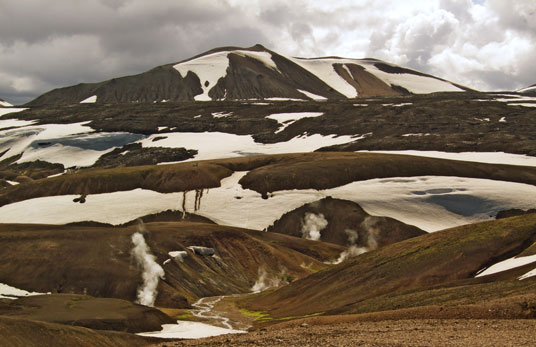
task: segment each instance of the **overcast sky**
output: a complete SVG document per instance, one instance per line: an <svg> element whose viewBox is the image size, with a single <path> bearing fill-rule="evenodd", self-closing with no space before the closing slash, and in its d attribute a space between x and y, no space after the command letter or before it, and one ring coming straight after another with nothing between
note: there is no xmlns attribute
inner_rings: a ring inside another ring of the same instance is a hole
<svg viewBox="0 0 536 347"><path fill-rule="evenodd" d="M536 0L528 0L272 0L0 0L0 97L14 103L23 103L51 89L83 82L94 82L129 74L139 73L156 66L181 60L215 47L231 45L247 47L259 43L284 55L312 57L331 55L356 58L374 57L436 75L481 90L512 90L536 83Z"/></svg>

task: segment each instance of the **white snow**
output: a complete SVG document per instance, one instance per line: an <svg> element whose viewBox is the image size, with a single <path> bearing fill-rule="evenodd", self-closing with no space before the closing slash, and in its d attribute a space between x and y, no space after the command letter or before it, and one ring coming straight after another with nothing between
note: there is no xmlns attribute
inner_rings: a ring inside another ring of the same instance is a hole
<svg viewBox="0 0 536 347"><path fill-rule="evenodd" d="M298 89L299 92L314 100L327 100L327 98L310 92L304 90Z"/></svg>
<svg viewBox="0 0 536 347"><path fill-rule="evenodd" d="M183 193L162 194L151 190L136 189L129 191L122 191L110 193L87 195L85 203L76 203L72 201L80 195L68 195L44 197L26 200L0 207L0 223L12 223L23 222L43 224L64 224L77 221L94 221L116 225L124 223L146 215L160 212L170 209L177 209Z"/></svg>
<svg viewBox="0 0 536 347"><path fill-rule="evenodd" d="M428 133L425 134L421 133L410 133L406 134L403 134L402 137L406 137L415 136L419 137L424 136L429 136L432 134Z"/></svg>
<svg viewBox="0 0 536 347"><path fill-rule="evenodd" d="M0 159L1 160L22 153L35 141L45 141L48 139L58 138L76 134L87 133L95 131L91 127L84 125L88 122L80 122L82 123L64 124L53 124L35 125L14 129L0 131L0 152L8 150Z"/></svg>
<svg viewBox="0 0 536 347"><path fill-rule="evenodd" d="M255 59L261 62L267 67L275 71L279 72L279 70L276 65L272 58L271 54L268 52L260 51L262 52L253 51L239 50L235 50L230 52L230 53L239 55L243 57L250 57Z"/></svg>
<svg viewBox="0 0 536 347"><path fill-rule="evenodd" d="M532 263L536 261L536 254L531 256L519 257L515 257L502 261L491 266L483 271L478 273L475 277L480 277L497 273L505 271Z"/></svg>
<svg viewBox="0 0 536 347"><path fill-rule="evenodd" d="M177 321L177 324L168 324L162 325L162 330L158 332L140 333L136 335L164 338L176 338L191 339L202 338L227 334L245 333L246 331L234 329L229 322L229 318L220 315L212 312L215 304L220 301L223 297L208 298L202 298L192 305L195 309L189 311L196 317L204 319L209 319L217 321L225 327L220 327L199 322Z"/></svg>
<svg viewBox="0 0 536 347"><path fill-rule="evenodd" d="M506 105L510 106L514 106L531 107L536 107L536 103L509 103Z"/></svg>
<svg viewBox="0 0 536 347"><path fill-rule="evenodd" d="M214 112L210 114L214 117L212 118L226 118L232 115L232 112Z"/></svg>
<svg viewBox="0 0 536 347"><path fill-rule="evenodd" d="M532 86L530 87L529 87L517 90L517 92L523 93L524 92L532 91L536 91L536 86Z"/></svg>
<svg viewBox="0 0 536 347"><path fill-rule="evenodd" d="M313 118L322 116L325 113L321 112L297 112L293 113L279 113L270 115L265 117L266 118L273 119L282 125L275 133L282 132L284 129L298 120L305 118Z"/></svg>
<svg viewBox="0 0 536 347"><path fill-rule="evenodd" d="M97 101L97 97L98 96L95 95L91 96L79 102L82 103L95 103Z"/></svg>
<svg viewBox="0 0 536 347"><path fill-rule="evenodd" d="M276 97L270 97L268 98L264 98L264 100L273 101L306 101L308 100L292 98Z"/></svg>
<svg viewBox="0 0 536 347"><path fill-rule="evenodd" d="M233 51L226 51L218 52L206 55L181 63L174 65L174 67L184 79L189 71L190 71L196 74L200 80L203 93L194 97L195 100L200 101L208 101L212 100L207 93L216 85L219 79L226 76L229 65L229 61L228 54L236 54L245 57L250 57L259 61L269 68L279 72L276 65L273 61L269 52L260 52L241 50L235 50Z"/></svg>
<svg viewBox="0 0 536 347"><path fill-rule="evenodd" d="M418 94L446 91L464 91L461 89L448 82L434 78L412 74L404 73L400 74L394 73L388 73L381 70L376 67L373 62L363 62L358 65L364 66L365 70L390 85L397 85L402 87L413 93Z"/></svg>
<svg viewBox="0 0 536 347"><path fill-rule="evenodd" d="M504 116L500 118L499 122L506 123L507 121L506 120L506 116L505 118Z"/></svg>
<svg viewBox="0 0 536 347"><path fill-rule="evenodd" d="M13 105L8 102L4 101L5 100L0 100L0 106L3 107L12 107Z"/></svg>
<svg viewBox="0 0 536 347"><path fill-rule="evenodd" d="M11 185L18 185L19 183L19 182L7 180L5 181Z"/></svg>
<svg viewBox="0 0 536 347"><path fill-rule="evenodd" d="M226 334L245 333L245 331L223 328L199 322L181 321L177 321L177 324L164 324L161 331L153 332L137 333L137 335L158 338L171 338L194 339L203 338L222 335Z"/></svg>
<svg viewBox="0 0 536 347"><path fill-rule="evenodd" d="M525 184L470 178L430 176L378 179L355 182L335 188L317 191L312 189L275 191L268 199L263 199L259 193L241 187L238 182L247 172L237 172L221 181L221 187L210 189L208 194L204 194L197 214L207 217L219 224L261 230L265 229L284 214L306 204L329 196L357 202L371 215L388 216L430 232L460 225L492 219L497 211L514 208L536 208L536 187ZM0 207L0 223L27 223L60 224L81 221L94 221L113 224L121 224L145 215L172 209L181 210L183 196L181 192L164 194L142 189L130 191L88 195L84 204L72 202L76 195L35 198ZM195 194L191 192L186 194L186 212L194 212Z"/></svg>
<svg viewBox="0 0 536 347"><path fill-rule="evenodd" d="M306 70L317 76L320 79L329 86L338 92L344 95L348 98L354 98L358 96L357 90L335 71L333 64L337 63L342 64L348 61L343 59L322 58L314 59L296 58L286 57Z"/></svg>
<svg viewBox="0 0 536 347"><path fill-rule="evenodd" d="M42 295L46 293L31 292L13 287L3 283L0 283L0 299L16 299L20 297L39 295Z"/></svg>
<svg viewBox="0 0 536 347"><path fill-rule="evenodd" d="M353 106L358 107L366 107L369 105L367 104L353 104Z"/></svg>
<svg viewBox="0 0 536 347"><path fill-rule="evenodd" d="M239 135L217 132L213 132L195 133L187 132L185 133L169 133L152 135L140 141L143 147L163 147L176 148L181 147L198 150L198 154L192 160L201 160L225 158L253 155L285 153L310 152L322 147L331 145L347 143L356 139L350 136L339 136L331 135L325 136L316 134L307 136L303 135L284 142L269 144L255 143L251 135ZM163 135L167 136L167 138L154 142L152 141L154 137Z"/></svg>
<svg viewBox="0 0 536 347"><path fill-rule="evenodd" d="M51 163L57 163L61 164L66 168L78 166L79 167L84 167L91 166L104 154L113 150L115 148L111 148L103 151L99 151L90 149L85 149L73 146L65 146L61 144L56 144L42 148L36 148L30 147L25 150L22 156L16 163L31 162L37 160L45 161Z"/></svg>
<svg viewBox="0 0 536 347"><path fill-rule="evenodd" d="M227 56L229 52L225 51L221 52L217 52L174 65L174 67L184 79L190 70L198 76L203 93L194 97L195 101L208 101L212 100L208 95L209 91L216 85L219 79L225 77L227 72L226 71L229 65L229 60Z"/></svg>
<svg viewBox="0 0 536 347"><path fill-rule="evenodd" d="M158 126L158 130L159 132L164 130L168 128L167 126Z"/></svg>
<svg viewBox="0 0 536 347"><path fill-rule="evenodd" d="M463 152L457 153L434 151L400 150L402 151L357 151L360 152L394 154L398 154L436 158L445 159L476 162L498 164L518 165L525 166L536 166L536 157L524 155L506 153L502 152Z"/></svg>
<svg viewBox="0 0 536 347"><path fill-rule="evenodd" d="M536 268L519 277L518 280L523 280L530 277L536 276Z"/></svg>
<svg viewBox="0 0 536 347"><path fill-rule="evenodd" d="M39 121L35 120L29 121L14 119L1 119L0 122L0 129L4 129L9 128L26 126L31 125Z"/></svg>
<svg viewBox="0 0 536 347"><path fill-rule="evenodd" d="M0 117L1 117L7 114L11 113L20 112L25 110L28 108L0 108Z"/></svg>

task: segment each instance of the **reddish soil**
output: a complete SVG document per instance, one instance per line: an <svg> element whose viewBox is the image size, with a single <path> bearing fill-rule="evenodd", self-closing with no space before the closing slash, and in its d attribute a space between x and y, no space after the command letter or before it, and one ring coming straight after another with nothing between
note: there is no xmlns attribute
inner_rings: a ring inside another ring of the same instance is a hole
<svg viewBox="0 0 536 347"><path fill-rule="evenodd" d="M347 322L343 323L329 322L319 325L310 325L306 323L296 326L267 328L241 335L227 335L206 339L163 343L158 346L293 346L445 346L534 346L534 340L536 328L536 320L472 320L454 319L450 320L424 319L422 320L407 320L370 322Z"/></svg>

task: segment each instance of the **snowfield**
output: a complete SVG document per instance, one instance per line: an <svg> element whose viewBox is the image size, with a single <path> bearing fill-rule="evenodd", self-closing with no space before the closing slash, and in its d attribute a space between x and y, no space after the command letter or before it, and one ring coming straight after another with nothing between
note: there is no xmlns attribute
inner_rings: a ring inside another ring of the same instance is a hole
<svg viewBox="0 0 536 347"><path fill-rule="evenodd" d="M0 283L0 299L16 299L20 297L39 295L43 295L46 293L31 292L13 287L6 284Z"/></svg>
<svg viewBox="0 0 536 347"><path fill-rule="evenodd" d="M495 164L519 165L522 166L536 166L536 157L529 156L525 155L513 154L502 152L461 152L457 153L451 152L429 151L408 150L392 151L391 150L381 151L376 150L372 151L363 150L358 152L381 153L392 154L396 154L418 156L453 160L477 162ZM404 136L421 136L418 134L405 134Z"/></svg>
<svg viewBox="0 0 536 347"><path fill-rule="evenodd" d="M143 147L162 147L177 148L181 147L198 150L198 154L191 160L201 160L227 158L253 155L285 153L311 152L321 147L347 143L356 139L350 136L341 136L329 135L331 136L313 135L296 137L286 142L282 142L269 144L256 143L251 135L239 135L217 132L213 132L195 133L187 132L185 133L161 133L152 135L140 141ZM155 137L167 136L166 138L156 141L152 141Z"/></svg>
<svg viewBox="0 0 536 347"><path fill-rule="evenodd" d="M97 132L83 123L31 125L9 130L0 131L0 152L7 151L0 159L5 159L15 155L23 154L16 162L21 163L40 160L52 163L60 163L66 167L81 166L91 166L104 154L111 151L115 148L138 140L144 137L143 135L120 132L115 133Z"/></svg>
<svg viewBox="0 0 536 347"><path fill-rule="evenodd" d="M0 107L12 107L13 105L5 101L1 100L0 101Z"/></svg>
<svg viewBox="0 0 536 347"><path fill-rule="evenodd" d="M223 328L199 322L181 321L177 321L177 324L166 324L162 325L162 330L154 332L137 333L137 335L150 337L163 338L194 339L203 338L228 334L245 333L245 331Z"/></svg>
<svg viewBox="0 0 536 347"><path fill-rule="evenodd" d="M207 217L219 224L260 230L264 230L284 214L306 204L329 196L358 203L371 215L391 217L431 232L451 227L492 219L498 211L513 208L527 209L536 207L536 187L525 184L479 179L427 176L402 178L377 179L355 182L327 190L287 190L274 192L269 199L262 199L259 193L242 187L238 182L247 172L237 172L221 181L221 187L204 191L199 210L195 211L195 192L186 192L186 211ZM167 210L182 210L183 192L164 194L142 189L128 191L88 195L84 204L74 203L75 195L44 197L22 201L0 207L0 223L28 223L61 224L83 221L94 221L116 225L128 222L142 216Z"/></svg>

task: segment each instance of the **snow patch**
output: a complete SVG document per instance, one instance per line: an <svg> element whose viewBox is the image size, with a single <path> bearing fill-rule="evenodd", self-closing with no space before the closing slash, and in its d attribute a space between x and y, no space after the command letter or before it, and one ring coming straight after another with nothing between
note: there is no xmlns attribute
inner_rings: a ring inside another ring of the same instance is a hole
<svg viewBox="0 0 536 347"><path fill-rule="evenodd" d="M98 96L95 95L91 96L79 102L82 103L96 103L97 99L97 97Z"/></svg>
<svg viewBox="0 0 536 347"><path fill-rule="evenodd" d="M294 58L286 57L295 63L316 76L329 86L341 94L349 98L356 98L358 95L357 90L335 71L334 64L341 64L347 61L342 59L320 58L316 59Z"/></svg>
<svg viewBox="0 0 536 347"><path fill-rule="evenodd" d="M523 280L530 277L536 276L536 268L519 277L518 280Z"/></svg>
<svg viewBox="0 0 536 347"><path fill-rule="evenodd" d="M364 67L366 71L370 73L390 85L395 85L400 86L415 94L422 94L447 91L463 91L463 89L459 88L448 82L440 80L435 78L405 73L388 73L381 70L376 67L373 62L364 62L359 65Z"/></svg>
<svg viewBox="0 0 536 347"><path fill-rule="evenodd" d="M298 112L294 113L279 113L270 115L265 117L266 118L273 119L282 125L275 133L281 133L284 129L300 119L309 118L313 118L322 116L325 113L321 112Z"/></svg>
<svg viewBox="0 0 536 347"><path fill-rule="evenodd" d="M0 122L0 129L2 129L18 127L26 126L34 124L39 121L35 120L28 121L24 120L12 119L1 119Z"/></svg>
<svg viewBox="0 0 536 347"><path fill-rule="evenodd" d="M16 299L21 297L39 295L43 295L46 293L33 292L31 292L13 287L3 283L0 283L0 299Z"/></svg>
<svg viewBox="0 0 536 347"><path fill-rule="evenodd" d="M246 331L223 328L199 322L181 321L177 321L177 324L164 324L161 331L138 333L136 335L159 338L194 339L203 338L228 334L245 333Z"/></svg>
<svg viewBox="0 0 536 347"><path fill-rule="evenodd" d="M166 133L167 138L154 142L153 139L163 134L152 135L140 141L143 147L158 147L179 148L181 147L198 150L198 154L190 160L201 160L227 158L253 155L268 154L287 153L310 152L322 147L351 142L356 139L350 136L339 136L331 135L325 136L317 134L307 136L303 135L292 139L288 141L270 144L256 143L251 135L239 135L217 132L212 132L196 133L186 132L184 133Z"/></svg>
<svg viewBox="0 0 536 347"><path fill-rule="evenodd" d="M505 271L522 266L535 262L536 262L536 254L531 256L519 257L514 257L500 262L493 265L478 273L475 277L480 277L489 275Z"/></svg>
<svg viewBox="0 0 536 347"><path fill-rule="evenodd" d="M226 118L232 115L234 113L230 112L214 112L210 114L214 117L212 118Z"/></svg>
<svg viewBox="0 0 536 347"><path fill-rule="evenodd" d="M180 73L183 78L186 78L186 76L190 71L198 76L203 93L195 96L194 99L197 101L208 101L212 100L207 93L216 85L219 79L225 77L227 73L227 69L229 65L228 52L217 52L174 65L174 68Z"/></svg>
<svg viewBox="0 0 536 347"><path fill-rule="evenodd" d="M0 100L0 106L3 107L12 107L13 105L8 102L4 101L5 100Z"/></svg>
<svg viewBox="0 0 536 347"><path fill-rule="evenodd" d="M524 155L506 153L502 152L465 152L455 153L451 152L429 151L408 150L394 151L371 151L363 150L358 152L376 153L395 154L416 156L436 158L453 160L466 161L486 163L499 164L530 166L536 166L536 157Z"/></svg>
<svg viewBox="0 0 536 347"><path fill-rule="evenodd" d="M312 93L304 90L298 89L299 92L305 95L313 100L327 100L328 98Z"/></svg>
<svg viewBox="0 0 536 347"><path fill-rule="evenodd" d="M1 117L7 114L11 113L20 112L28 109L26 108L0 108L0 117Z"/></svg>

